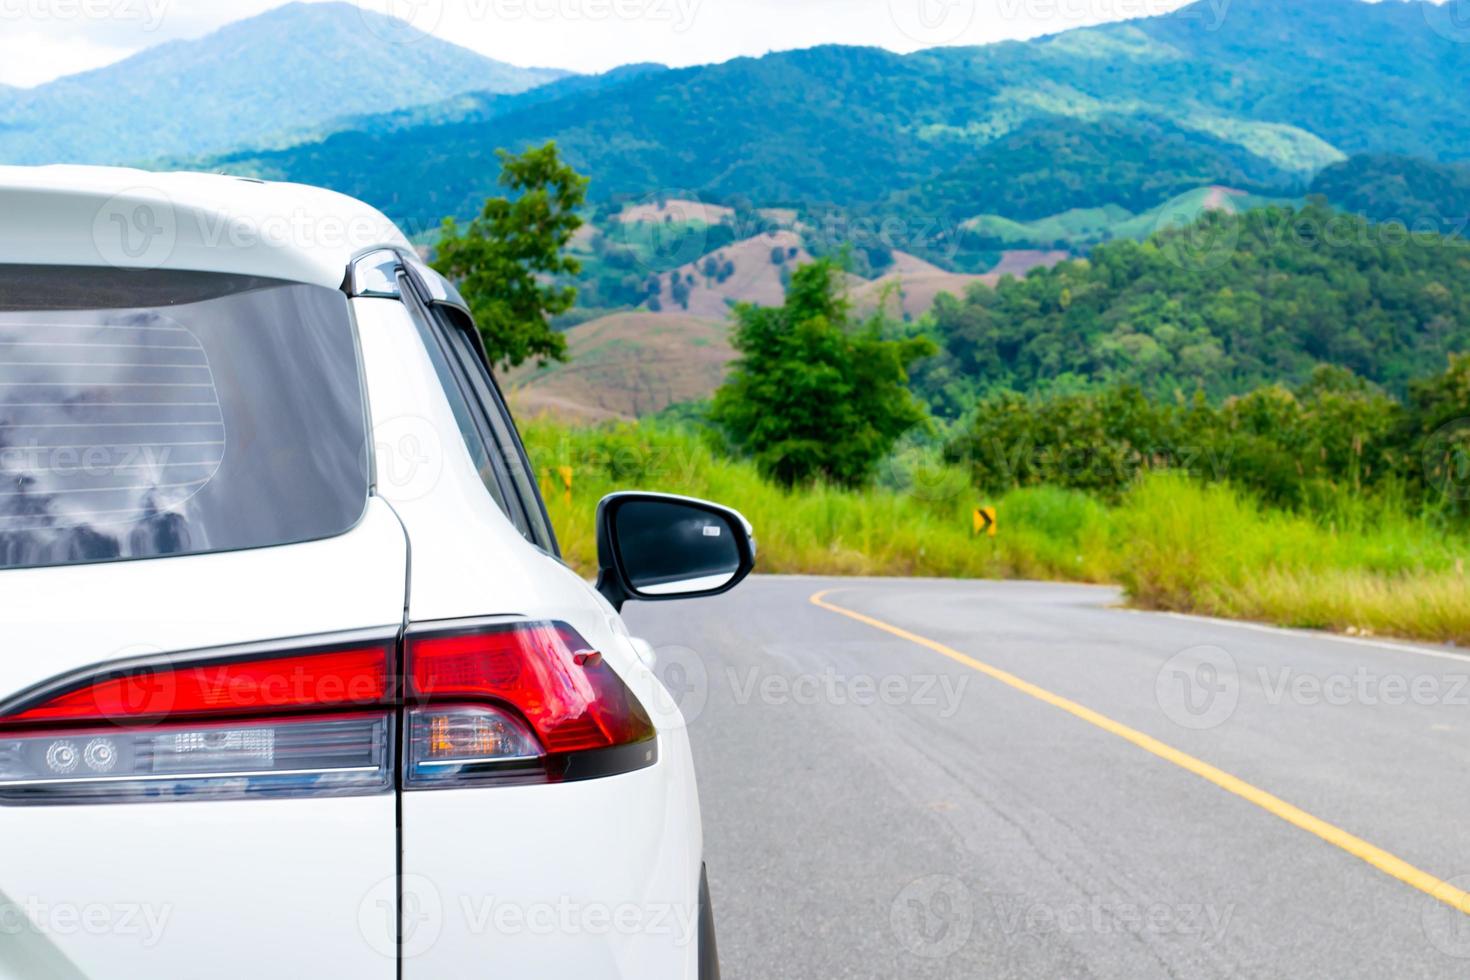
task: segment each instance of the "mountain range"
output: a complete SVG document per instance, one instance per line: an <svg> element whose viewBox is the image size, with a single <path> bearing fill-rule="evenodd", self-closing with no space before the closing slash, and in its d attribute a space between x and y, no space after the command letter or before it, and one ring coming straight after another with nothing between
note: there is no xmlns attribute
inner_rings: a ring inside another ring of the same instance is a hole
<svg viewBox="0 0 1470 980"><path fill-rule="evenodd" d="M1363 3L1358 0L1237 0L1225 7L1205 0L1169 15L1068 32L1036 41L929 50L905 56L870 48L822 47L681 70L652 70L477 103L469 113L446 109L427 122L387 125L364 119L356 128L291 148L227 155L211 163L243 172L326 184L386 206L394 217L422 229L446 215L469 215L494 185L493 150L556 139L572 162L591 176L594 200L676 192L724 202L838 207L885 215L1037 219L1075 207L1122 203L1132 212L1158 204L1187 187L1211 184L1302 192L1318 171L1353 154L1392 152L1439 161L1470 158L1470 118L1463 113L1463 80L1470 75L1470 48L1435 27L1432 5L1416 2Z"/></svg>
<svg viewBox="0 0 1470 980"><path fill-rule="evenodd" d="M907 320L921 318L936 298L1087 253L1121 268L1150 270L1087 324L1119 323L1127 336L1098 332L1096 377L1117 353L1132 365L1148 347L1164 381L1219 378L1250 310L1227 324L1203 307L1201 280L1128 245L1208 212L1242 217L1212 227L1255 230L1246 213L1319 195L1339 211L1462 235L1470 221L1470 117L1463 112L1470 39L1444 7L1418 0L1204 0L1171 13L1017 42L897 54L876 48L827 46L680 69L640 63L595 76L513 68L428 36L397 45L410 29L343 4L289 5L195 41L162 45L105 69L31 89L0 89L0 162L152 162L324 185L375 203L426 244L445 216L470 217L497 188L497 153L555 140L568 160L591 178L589 224L576 240L582 307L564 320L576 361L518 377L564 409L596 374L595 414L638 414L708 392L731 354L722 341L728 303L777 300L792 260L849 249L851 294L862 310L891 305ZM1230 295L1267 296L1277 279L1250 272L1274 263L1294 275L1275 330L1286 331L1331 275L1360 277L1368 302L1352 337L1411 337L1418 346L1383 381L1424 367L1449 333L1435 304L1467 263L1462 252L1380 250L1344 272L1344 256L1244 248L1226 251L1221 279ZM1082 262L965 300L947 343L991 316L997 294L1067 310L1073 281L1097 289ZM1344 318L1325 309L1308 332L1235 380L1344 360L1328 340ZM1165 311L1154 334L1132 336L1142 304ZM1078 313L1043 338L1069 351ZM1400 264L1412 286L1382 285ZM1175 307L1200 321L1178 331ZM1378 343L1352 340L1360 362ZM971 379L959 385L956 406L973 395ZM1065 376L1082 363L1046 364ZM1024 333L1020 307L1005 312Z"/></svg>
<svg viewBox="0 0 1470 980"><path fill-rule="evenodd" d="M516 68L414 30L406 24L346 3L293 3L227 26L201 39L163 43L109 66L28 89L0 87L0 161L19 164L68 163L128 164L222 152L243 146L275 145L341 128L334 120L439 102L469 92L518 93L568 75L563 70Z"/></svg>
<svg viewBox="0 0 1470 980"><path fill-rule="evenodd" d="M826 46L679 70L637 64L592 77L505 65L345 3L292 4L234 24L200 40L163 44L103 69L29 89L0 89L0 162L126 162L164 161L330 186L377 204L414 231L428 232L446 215L469 216L496 186L495 150L556 140L569 160L590 177L594 202L672 195L749 206L794 206L810 214L836 208L849 218L983 227L988 219L1065 227L1076 212L1110 208L1132 219L1192 190L1219 185L1279 198L1305 194L1319 175L1353 156L1394 154L1440 167L1470 157L1470 124L1461 98L1470 52L1438 6L1413 0L1367 3L1356 0L1202 0L1167 15L1066 32L1036 40L895 54L880 49ZM942 262L923 242L900 244Z"/></svg>

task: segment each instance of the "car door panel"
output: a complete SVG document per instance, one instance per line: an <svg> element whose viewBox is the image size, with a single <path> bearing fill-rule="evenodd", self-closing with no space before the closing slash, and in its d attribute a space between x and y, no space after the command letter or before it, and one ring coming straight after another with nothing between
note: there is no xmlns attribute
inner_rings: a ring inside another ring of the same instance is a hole
<svg viewBox="0 0 1470 980"><path fill-rule="evenodd" d="M0 977L75 976L108 980L137 977L241 978L311 976L393 977L396 972L396 799L390 791L369 796L256 800L158 801L101 805L0 806ZM0 696L7 697L47 679L126 658L372 628L392 634L402 625L408 555L402 527L384 501L373 498L359 526L334 539L256 551L0 572L0 630L7 639L0 657Z"/></svg>
<svg viewBox="0 0 1470 980"><path fill-rule="evenodd" d="M495 428L486 418L466 427L450 401L484 412L473 388L444 380L405 304L384 299L361 299L357 313L377 432L380 478L387 454L416 464L400 468L401 480L379 483L409 532L413 557L409 618L411 629L488 618L566 623L596 651L640 702L657 728L656 763L631 772L580 781L404 791L402 803L403 979L415 980L464 975L580 979L698 976L697 933L702 836L688 740L677 707L631 644L620 617L593 588L514 522L474 462L478 454L465 441ZM492 448L508 465L526 466L517 446ZM522 473L518 493L536 492Z"/></svg>

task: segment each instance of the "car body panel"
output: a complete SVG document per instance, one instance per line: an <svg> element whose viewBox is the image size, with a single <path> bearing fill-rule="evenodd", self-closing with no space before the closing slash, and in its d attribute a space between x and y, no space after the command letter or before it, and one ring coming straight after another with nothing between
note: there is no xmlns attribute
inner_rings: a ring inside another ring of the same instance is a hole
<svg viewBox="0 0 1470 980"><path fill-rule="evenodd" d="M0 167L0 214L5 216L0 239L0 263L186 270L250 275L337 288L354 253L378 246L410 247L401 233L381 212L342 194L318 188L205 173L157 173L134 169L61 165L41 167Z"/></svg>
<svg viewBox="0 0 1470 980"><path fill-rule="evenodd" d="M456 975L471 963L477 975L585 978L697 977L697 945L687 923L696 921L702 848L698 799L685 725L677 706L639 654L618 614L582 577L526 540L485 491L404 305L393 300L365 298L354 301L372 404L379 493L394 505L413 543L409 620L415 624L501 616L566 622L599 650L648 711L659 731L657 764L633 773L576 783L407 792L403 798L404 980ZM516 925L516 915L542 917Z"/></svg>
<svg viewBox="0 0 1470 980"><path fill-rule="evenodd" d="M99 806L0 807L0 899L7 921L0 924L0 979L56 975L92 978L298 976L394 977L393 881L396 869L396 804L392 793L350 798L145 803ZM0 629L7 639L0 660L0 688L7 696L51 677L121 659L374 627L392 631L401 626L408 554L403 529L387 504L373 498L357 528L330 540L243 552L0 572Z"/></svg>
<svg viewBox="0 0 1470 980"><path fill-rule="evenodd" d="M0 654L0 697L7 697L46 680L92 666L152 655L372 628L394 629L401 624L407 576L407 548L402 526L387 503L371 497L359 524L346 534L322 541L244 551L142 560L0 571L0 626L7 640Z"/></svg>
<svg viewBox="0 0 1470 980"><path fill-rule="evenodd" d="M557 785L415 792L404 795L404 980L462 975L463 964L475 964L475 975L568 980L587 978L697 978L698 882L702 843L690 806L695 794L686 740L661 736L658 764L626 775Z"/></svg>
<svg viewBox="0 0 1470 980"><path fill-rule="evenodd" d="M347 977L388 980L396 975L395 800L390 793L370 797L15 808L0 810L0 901L8 910L0 945L0 978L7 980L188 977L194 980L271 977Z"/></svg>

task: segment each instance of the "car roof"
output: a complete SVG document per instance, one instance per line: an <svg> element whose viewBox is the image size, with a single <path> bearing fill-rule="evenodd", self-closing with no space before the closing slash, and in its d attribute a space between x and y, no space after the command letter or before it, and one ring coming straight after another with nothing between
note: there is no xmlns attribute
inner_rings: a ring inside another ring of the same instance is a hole
<svg viewBox="0 0 1470 980"><path fill-rule="evenodd" d="M353 198L320 188L216 174L187 172L157 173L136 169L70 166L0 167L0 263L224 272L340 287L353 257L375 247L411 248L404 236L383 213Z"/></svg>

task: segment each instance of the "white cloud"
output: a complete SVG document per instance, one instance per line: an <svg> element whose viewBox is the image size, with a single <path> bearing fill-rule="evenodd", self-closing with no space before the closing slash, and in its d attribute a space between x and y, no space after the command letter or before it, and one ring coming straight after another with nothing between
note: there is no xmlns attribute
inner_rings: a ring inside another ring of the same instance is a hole
<svg viewBox="0 0 1470 980"><path fill-rule="evenodd" d="M1183 5L1184 0L354 0L368 9L392 12L439 36L507 62L597 71L632 62L655 61L681 66L827 43L875 45L903 52L940 44L974 44L1030 36L1103 21L1161 13ZM161 41L196 36L279 5L273 0L0 0L0 82L27 85L104 64Z"/></svg>

